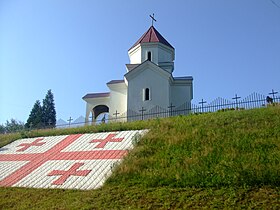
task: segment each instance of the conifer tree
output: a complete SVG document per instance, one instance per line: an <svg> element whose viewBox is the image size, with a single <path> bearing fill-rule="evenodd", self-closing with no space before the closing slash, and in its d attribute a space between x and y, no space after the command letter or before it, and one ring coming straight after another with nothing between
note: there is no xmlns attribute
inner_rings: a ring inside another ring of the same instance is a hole
<svg viewBox="0 0 280 210"><path fill-rule="evenodd" d="M5 131L9 133L14 132L16 132L24 129L24 123L15 119L12 118L9 122L9 120L6 121L5 127Z"/></svg>
<svg viewBox="0 0 280 210"><path fill-rule="evenodd" d="M24 125L28 128L41 128L43 126L42 119L42 109L41 104L39 100L37 100L34 105L31 111L28 119L26 124Z"/></svg>
<svg viewBox="0 0 280 210"><path fill-rule="evenodd" d="M52 92L50 91L52 90L48 90L47 94L46 95L44 100L43 98L42 115L42 122L43 122L45 126L55 127L56 123L56 113L54 101L54 97Z"/></svg>
<svg viewBox="0 0 280 210"><path fill-rule="evenodd" d="M1 124L0 125L0 134L4 134L6 131L5 126Z"/></svg>

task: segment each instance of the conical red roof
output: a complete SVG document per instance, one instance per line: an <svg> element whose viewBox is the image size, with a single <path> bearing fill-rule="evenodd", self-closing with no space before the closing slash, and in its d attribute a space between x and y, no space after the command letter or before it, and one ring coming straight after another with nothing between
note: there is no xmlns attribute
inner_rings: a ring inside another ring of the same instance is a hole
<svg viewBox="0 0 280 210"><path fill-rule="evenodd" d="M129 50L138 45L139 44L144 43L159 42L170 47L174 49L174 47L170 44L168 42L152 25L148 30L148 31L144 33L141 37Z"/></svg>

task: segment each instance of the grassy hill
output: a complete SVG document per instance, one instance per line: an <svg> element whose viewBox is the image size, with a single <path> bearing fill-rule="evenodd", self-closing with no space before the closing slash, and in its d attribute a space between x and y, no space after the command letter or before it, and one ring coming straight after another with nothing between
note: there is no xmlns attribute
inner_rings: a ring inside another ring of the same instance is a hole
<svg viewBox="0 0 280 210"><path fill-rule="evenodd" d="M181 116L170 118L120 124L112 124L72 129L39 131L0 136L0 146L20 137L55 135L104 131L149 128L150 132L144 137L115 170L112 176L107 181L104 187L97 190L88 191L14 188L0 188L0 209L142 209L168 209L221 208L230 209L235 208L280 209L280 106L259 109L238 111L232 111L186 116Z"/></svg>

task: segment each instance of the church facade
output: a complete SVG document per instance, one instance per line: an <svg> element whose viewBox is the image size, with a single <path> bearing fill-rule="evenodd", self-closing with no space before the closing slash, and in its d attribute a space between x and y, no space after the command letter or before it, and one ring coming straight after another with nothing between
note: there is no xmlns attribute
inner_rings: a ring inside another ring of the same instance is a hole
<svg viewBox="0 0 280 210"><path fill-rule="evenodd" d="M121 80L112 80L107 83L110 92L96 93L92 93L86 94L83 98L86 103L86 122L89 122L89 117L93 123L100 113L109 113L109 119L115 119L119 118L127 120L132 120L131 116L139 116L144 113L163 113L171 107L178 110L189 106L193 97L193 79L191 76L177 77L173 77L175 54L175 48L156 30L154 26L151 26L128 51L130 63L126 65L126 72Z"/></svg>

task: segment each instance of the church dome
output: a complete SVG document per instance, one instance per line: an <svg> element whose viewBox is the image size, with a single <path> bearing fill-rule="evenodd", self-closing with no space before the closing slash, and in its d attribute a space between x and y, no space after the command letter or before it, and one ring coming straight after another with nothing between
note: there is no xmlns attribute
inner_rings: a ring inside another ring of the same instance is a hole
<svg viewBox="0 0 280 210"><path fill-rule="evenodd" d="M152 25L140 38L129 50L130 50L139 44L144 43L151 43L158 42L163 44L173 49L175 48L159 33Z"/></svg>

